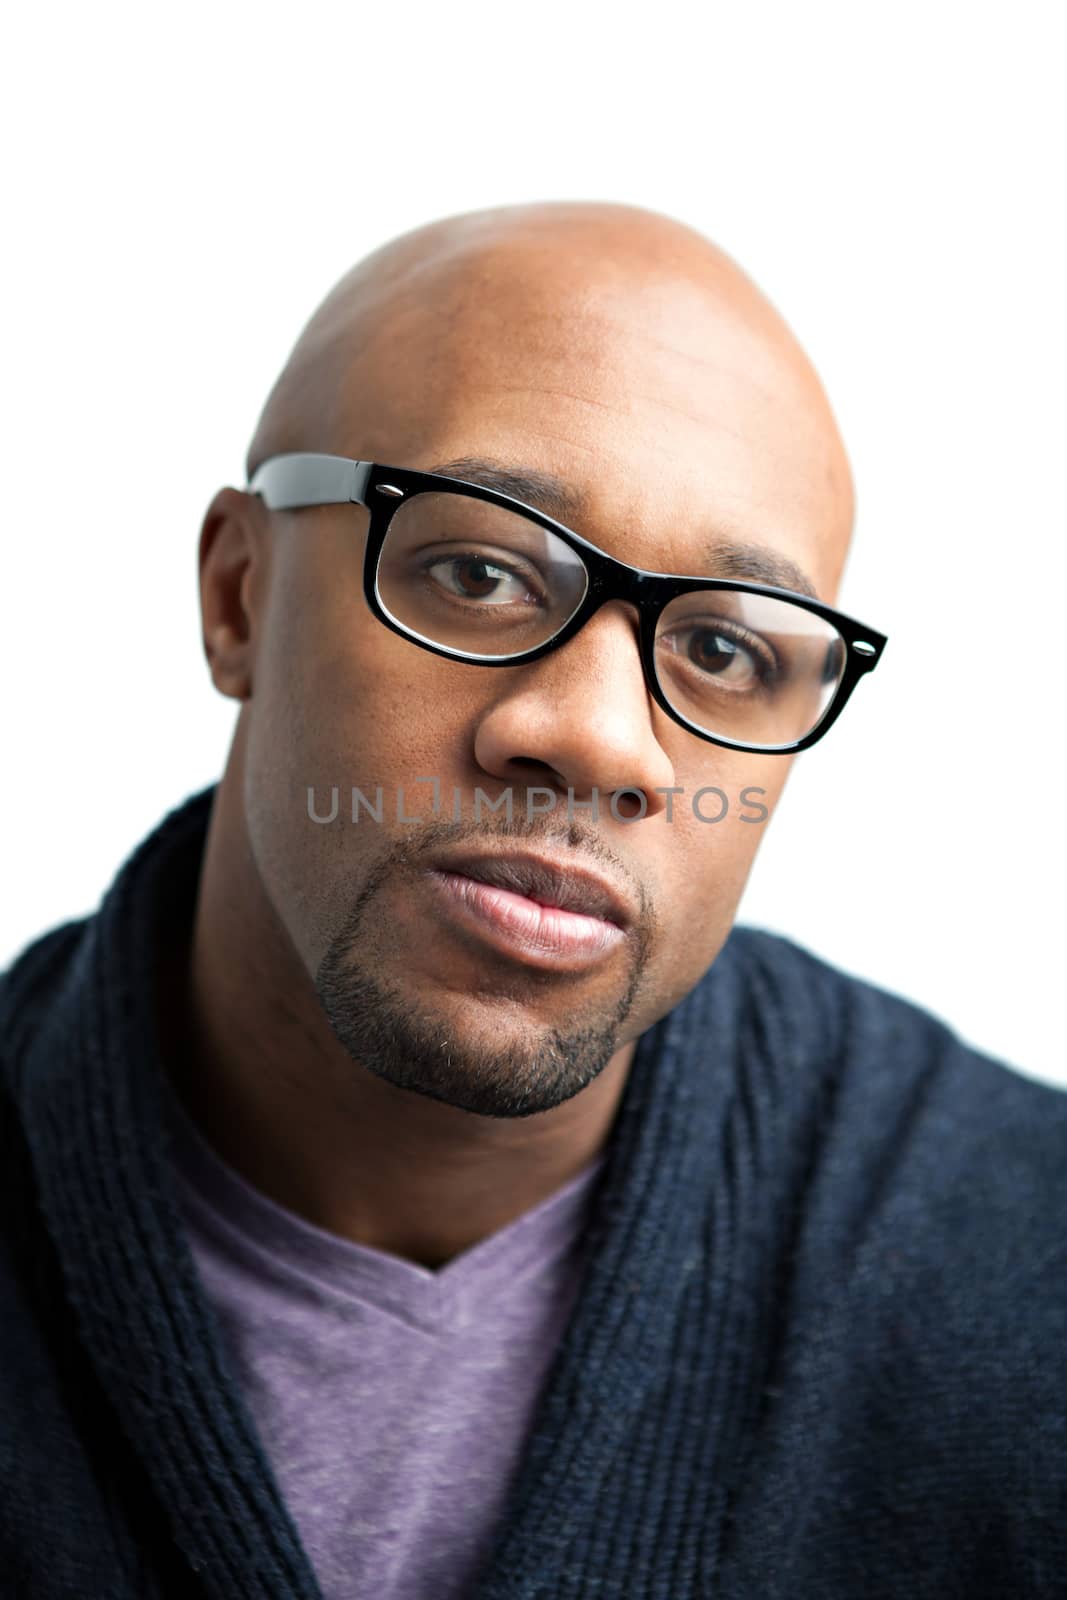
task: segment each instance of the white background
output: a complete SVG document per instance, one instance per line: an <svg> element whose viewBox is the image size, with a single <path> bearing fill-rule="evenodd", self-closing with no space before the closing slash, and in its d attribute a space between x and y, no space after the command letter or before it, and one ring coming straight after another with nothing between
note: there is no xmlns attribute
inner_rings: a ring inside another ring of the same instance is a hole
<svg viewBox="0 0 1067 1600"><path fill-rule="evenodd" d="M741 907L741 919L782 931L851 971L912 997L1021 1071L1065 1083L1061 837L1067 437L1062 54L1058 5L470 5L22 6L4 41L3 461L2 676L4 740L0 965L45 927L93 909L122 859L171 806L221 773L237 708L214 693L201 651L195 571L200 517L218 485L243 483L242 458L262 400L305 319L332 282L363 253L407 227L463 209L535 199L604 197L652 206L699 227L736 257L784 312L819 367L842 425L859 486L857 538L839 603L891 636L884 659L825 743L799 758Z"/></svg>

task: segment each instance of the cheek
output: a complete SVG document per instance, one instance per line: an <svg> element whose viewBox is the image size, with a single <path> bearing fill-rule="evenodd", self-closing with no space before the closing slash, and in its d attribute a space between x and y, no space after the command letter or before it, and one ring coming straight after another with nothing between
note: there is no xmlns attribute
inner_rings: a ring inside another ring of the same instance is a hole
<svg viewBox="0 0 1067 1600"><path fill-rule="evenodd" d="M368 610L359 583L358 565L331 545L315 549L302 566L291 565L272 597L257 650L251 711L255 727L256 763L263 772L289 772L305 784L359 782L362 776L388 782L392 757L400 760L419 729L420 717L412 713L426 706L433 658L409 645L378 622Z"/></svg>
<svg viewBox="0 0 1067 1600"><path fill-rule="evenodd" d="M360 605L325 597L321 588L291 587L285 604L268 617L257 652L253 692L239 723L245 813L252 856L271 901L311 973L347 914L374 863L417 815L432 821L433 789L418 778L438 776L445 795L459 779L460 755L469 736L470 710L463 697L441 679L440 662L386 630ZM353 789L381 807L381 823L360 806L358 826L352 820Z"/></svg>
<svg viewBox="0 0 1067 1600"><path fill-rule="evenodd" d="M313 971L331 933L349 909L365 860L382 843L344 825L349 783L358 784L367 759L361 742L376 723L366 710L368 670L361 670L354 638L354 615L346 596L336 594L338 585L316 581L312 572L291 571L272 593L257 645L251 698L242 711L240 728L243 804L251 853L264 888L309 972ZM331 814L333 787L338 787L339 811L336 820L317 822L308 809L325 818Z"/></svg>
<svg viewBox="0 0 1067 1600"><path fill-rule="evenodd" d="M669 829L675 904L686 909L685 923L691 929L704 921L717 925L731 916L745 885L764 824L742 823L735 795L723 785L721 791L729 797L729 810L717 821L702 821L695 817L685 797L680 797L686 808L681 816L676 801L675 820ZM717 795L708 793L699 800L700 810L706 818L715 818L723 806Z"/></svg>
<svg viewBox="0 0 1067 1600"><path fill-rule="evenodd" d="M684 792L674 798L672 820L658 819L667 901L662 919L660 962L680 994L685 992L713 960L729 932L756 855L788 775L789 761L722 753L728 759L677 779Z"/></svg>

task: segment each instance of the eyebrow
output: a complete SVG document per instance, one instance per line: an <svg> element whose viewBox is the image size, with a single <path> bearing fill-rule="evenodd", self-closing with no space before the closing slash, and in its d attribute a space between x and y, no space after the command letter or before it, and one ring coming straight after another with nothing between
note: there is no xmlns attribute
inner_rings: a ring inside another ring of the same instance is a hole
<svg viewBox="0 0 1067 1600"><path fill-rule="evenodd" d="M509 466L484 457L468 456L424 468L429 473L465 480L510 496L540 509L559 522L569 525L580 518L586 509L585 497L562 479L535 469ZM731 578L755 582L785 589L819 599L813 581L794 561L765 545L719 537L705 542L700 550L702 557L714 571L683 575Z"/></svg>

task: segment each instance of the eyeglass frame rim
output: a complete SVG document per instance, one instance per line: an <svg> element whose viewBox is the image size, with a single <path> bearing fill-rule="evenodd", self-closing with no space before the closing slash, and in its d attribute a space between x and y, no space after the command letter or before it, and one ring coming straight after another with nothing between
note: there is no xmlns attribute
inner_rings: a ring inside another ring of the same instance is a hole
<svg viewBox="0 0 1067 1600"><path fill-rule="evenodd" d="M602 605L616 598L635 605L639 619L639 653L648 692L670 718L698 738L721 747L756 754L795 754L816 744L837 720L861 678L878 666L888 637L818 599L783 588L744 580L661 573L638 568L609 554L541 509L488 486L445 475L318 452L282 452L262 461L247 482L245 492L259 496L270 511L298 510L320 505L360 504L370 517L363 566L363 592L373 615L393 632L433 654L472 665L502 667L526 665L553 652L573 638ZM514 657L479 657L440 645L404 626L386 610L377 592L377 569L390 524L399 506L421 493L446 492L477 498L523 515L551 531L579 555L588 576L587 590L573 615L547 641ZM724 589L787 601L820 617L836 629L847 645L845 668L832 698L818 722L802 738L787 745L762 746L731 740L696 726L670 703L658 679L654 649L659 614L681 593ZM385 487L402 491L371 499ZM873 647L872 653L856 653L861 642Z"/></svg>

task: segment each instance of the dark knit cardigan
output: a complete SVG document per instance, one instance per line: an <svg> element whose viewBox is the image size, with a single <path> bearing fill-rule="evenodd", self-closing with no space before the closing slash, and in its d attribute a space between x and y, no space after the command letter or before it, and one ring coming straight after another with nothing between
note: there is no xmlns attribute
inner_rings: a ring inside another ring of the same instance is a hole
<svg viewBox="0 0 1067 1600"><path fill-rule="evenodd" d="M594 1196L586 1278L547 1381L496 1546L472 1600L874 1600L1021 1600L1067 1593L1067 1095L973 1051L922 1010L840 972L783 938L739 926L691 995L641 1038ZM126 861L97 912L38 938L0 980L3 1064L0 1133L0 1594L61 1600L148 1597L315 1597L319 1590L238 1387L184 1237L164 1129L152 984L159 926L189 916L213 789L174 809Z"/></svg>

